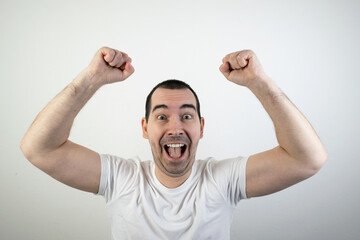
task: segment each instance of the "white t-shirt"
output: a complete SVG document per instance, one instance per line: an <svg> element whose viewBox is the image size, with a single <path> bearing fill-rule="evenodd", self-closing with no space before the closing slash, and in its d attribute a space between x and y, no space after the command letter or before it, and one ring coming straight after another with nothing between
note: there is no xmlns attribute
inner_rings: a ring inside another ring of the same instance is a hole
<svg viewBox="0 0 360 240"><path fill-rule="evenodd" d="M195 161L189 178L180 186L174 189L167 188L160 183L155 175L155 167L153 161L140 161L140 159L124 159L114 156L101 154L101 181L98 195L103 195L106 201L111 225L112 240L127 239L172 239L217 239L230 239L230 228L235 207L240 200L246 198L246 184L245 173L247 158L241 157L219 161L212 158Z"/></svg>

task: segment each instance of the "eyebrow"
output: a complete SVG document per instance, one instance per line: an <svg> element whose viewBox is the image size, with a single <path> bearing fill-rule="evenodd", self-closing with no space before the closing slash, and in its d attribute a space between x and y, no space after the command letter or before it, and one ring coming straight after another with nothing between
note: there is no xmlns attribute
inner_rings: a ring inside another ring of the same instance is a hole
<svg viewBox="0 0 360 240"><path fill-rule="evenodd" d="M156 105L153 109L152 112L156 111L158 109L168 109L168 106L164 104L158 104L160 105ZM196 112L196 107L192 104L185 104L181 105L180 109L190 108L195 110Z"/></svg>

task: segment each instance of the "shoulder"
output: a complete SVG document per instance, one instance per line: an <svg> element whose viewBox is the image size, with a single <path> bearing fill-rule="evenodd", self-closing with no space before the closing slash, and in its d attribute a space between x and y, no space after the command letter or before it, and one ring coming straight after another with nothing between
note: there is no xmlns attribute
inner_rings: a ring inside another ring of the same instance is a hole
<svg viewBox="0 0 360 240"><path fill-rule="evenodd" d="M136 166L134 165L140 166L141 162L141 161L139 157L127 158L123 158L115 155L107 154L100 154L101 161L104 163L108 163L108 164L117 166L122 165L131 165Z"/></svg>
<svg viewBox="0 0 360 240"><path fill-rule="evenodd" d="M239 156L239 157L225 159L221 160L217 160L213 158L208 158L204 160L198 160L196 169L197 173L203 184L206 184L208 189L214 189L210 192L218 191L221 195L230 205L235 206L237 202L241 199L247 198L246 193L246 165L248 157Z"/></svg>
<svg viewBox="0 0 360 240"><path fill-rule="evenodd" d="M129 158L123 158L118 156L107 154L100 154L102 171L101 178L101 185L99 191L100 195L105 195L107 202L112 201L132 191L137 184L143 177L143 164L147 164L146 162L142 162L139 157Z"/></svg>
<svg viewBox="0 0 360 240"><path fill-rule="evenodd" d="M242 199L247 199L246 190L246 168L248 157L239 156L239 157L224 159L225 160L216 161L212 163L211 173L212 178L219 188L225 198L233 207Z"/></svg>
<svg viewBox="0 0 360 240"><path fill-rule="evenodd" d="M205 178L215 182L218 185L227 188L229 184L234 186L245 183L246 177L246 166L248 158L240 156L238 157L225 159L221 160L217 160L213 158L209 158L205 160L199 162L202 167L197 170L201 171L204 177Z"/></svg>
<svg viewBox="0 0 360 240"><path fill-rule="evenodd" d="M117 156L109 154L100 154L102 169L103 172L109 172L110 175L116 176L120 175L121 176L127 176L135 174L141 172L142 166L148 164L149 161L144 162L143 163L139 157L128 158L124 158Z"/></svg>
<svg viewBox="0 0 360 240"><path fill-rule="evenodd" d="M218 160L212 157L207 158L203 160L197 160L196 163L196 170L201 171L231 171L232 169L246 165L248 157L239 156L237 157L220 160Z"/></svg>
<svg viewBox="0 0 360 240"><path fill-rule="evenodd" d="M194 165L193 170L196 176L198 176L202 178L211 179L216 182L227 182L233 178L241 175L245 175L247 161L248 157L244 157L238 156L240 157L231 158L220 160L218 160L212 157L207 158L203 160L197 160Z"/></svg>

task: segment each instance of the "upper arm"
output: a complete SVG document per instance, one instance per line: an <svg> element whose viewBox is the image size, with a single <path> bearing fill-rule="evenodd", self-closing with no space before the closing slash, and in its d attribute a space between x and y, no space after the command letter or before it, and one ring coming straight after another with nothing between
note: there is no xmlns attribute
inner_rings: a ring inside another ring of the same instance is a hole
<svg viewBox="0 0 360 240"><path fill-rule="evenodd" d="M54 178L63 183L70 186L87 192L98 193L100 183L101 169L101 162L99 154L89 149L69 141L67 141L58 148L31 161L36 166Z"/></svg>
<svg viewBox="0 0 360 240"><path fill-rule="evenodd" d="M246 172L246 191L248 198L266 195L282 190L303 180L313 175L316 171L291 157L282 147L278 146L276 148L250 156L247 163Z"/></svg>

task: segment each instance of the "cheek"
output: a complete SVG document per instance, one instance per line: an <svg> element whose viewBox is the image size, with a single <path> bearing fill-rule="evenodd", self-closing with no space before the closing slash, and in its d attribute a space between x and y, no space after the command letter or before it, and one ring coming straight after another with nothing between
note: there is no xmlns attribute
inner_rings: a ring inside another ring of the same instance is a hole
<svg viewBox="0 0 360 240"><path fill-rule="evenodd" d="M191 145L190 150L192 151L196 151L199 141L201 137L200 135L200 131L195 133L194 133L190 136L189 136L191 140Z"/></svg>
<svg viewBox="0 0 360 240"><path fill-rule="evenodd" d="M192 140L192 141L196 142L200 140L199 139L202 137L200 126L199 128L195 128L191 130L193 131L188 132L189 136Z"/></svg>
<svg viewBox="0 0 360 240"><path fill-rule="evenodd" d="M156 135L152 134L154 133L148 132L148 139L150 144L153 151L157 151L158 152L160 148L160 143L159 145L160 140L160 136Z"/></svg>
<svg viewBox="0 0 360 240"><path fill-rule="evenodd" d="M162 153L162 150L157 142L151 141L150 140L150 145L152 154L155 159L161 158L160 157Z"/></svg>
<svg viewBox="0 0 360 240"><path fill-rule="evenodd" d="M148 126L147 131L147 133L149 141L154 142L155 140L156 138L157 140L157 132L158 130Z"/></svg>

